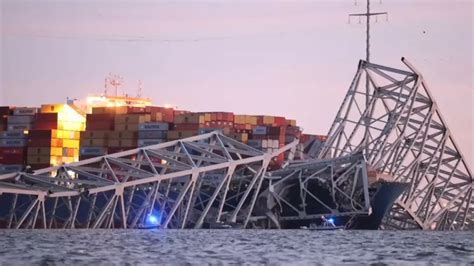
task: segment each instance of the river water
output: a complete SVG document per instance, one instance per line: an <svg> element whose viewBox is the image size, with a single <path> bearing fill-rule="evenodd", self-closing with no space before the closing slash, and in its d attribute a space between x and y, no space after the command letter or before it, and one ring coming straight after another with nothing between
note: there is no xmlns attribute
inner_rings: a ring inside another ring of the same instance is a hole
<svg viewBox="0 0 474 266"><path fill-rule="evenodd" d="M474 232L433 232L411 231L318 231L296 230L0 230L0 265L34 264L47 265L121 264L159 265L168 264L249 264L294 265L340 264L357 265L363 264L390 265L405 265L409 264L422 265L445 264L457 265L468 264L474 265Z"/></svg>

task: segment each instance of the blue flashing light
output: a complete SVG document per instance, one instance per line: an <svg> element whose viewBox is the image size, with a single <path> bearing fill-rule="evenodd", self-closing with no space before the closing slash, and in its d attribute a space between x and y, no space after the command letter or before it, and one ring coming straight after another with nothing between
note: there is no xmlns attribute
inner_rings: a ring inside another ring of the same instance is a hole
<svg viewBox="0 0 474 266"><path fill-rule="evenodd" d="M159 221L158 217L156 215L150 214L147 217L147 223L151 225L158 225Z"/></svg>
<svg viewBox="0 0 474 266"><path fill-rule="evenodd" d="M334 219L332 218L331 218L327 220L331 223L334 223Z"/></svg>

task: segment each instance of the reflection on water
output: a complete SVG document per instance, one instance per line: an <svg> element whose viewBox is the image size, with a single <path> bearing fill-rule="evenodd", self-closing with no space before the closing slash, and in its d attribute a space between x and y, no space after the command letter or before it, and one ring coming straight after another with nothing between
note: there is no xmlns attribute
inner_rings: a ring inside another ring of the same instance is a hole
<svg viewBox="0 0 474 266"><path fill-rule="evenodd" d="M316 231L294 230L123 230L0 230L0 264L33 264L54 265L92 264L182 264L186 263L197 264L207 263L218 264L355 264L380 263L406 265L407 263L426 264L465 264L474 263L473 232L433 232L411 231Z"/></svg>

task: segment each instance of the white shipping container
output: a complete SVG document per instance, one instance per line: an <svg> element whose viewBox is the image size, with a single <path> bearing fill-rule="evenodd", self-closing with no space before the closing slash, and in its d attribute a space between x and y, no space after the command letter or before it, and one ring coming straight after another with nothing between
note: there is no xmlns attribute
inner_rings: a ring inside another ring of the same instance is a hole
<svg viewBox="0 0 474 266"><path fill-rule="evenodd" d="M31 124L10 124L7 126L7 130L10 131L20 131L29 130L33 127L32 126Z"/></svg>
<svg viewBox="0 0 474 266"><path fill-rule="evenodd" d="M263 141L262 139L262 148L266 149L266 147L267 149L269 145L268 144L269 139L268 141L268 139L264 139ZM271 143L271 140L270 141Z"/></svg>
<svg viewBox="0 0 474 266"><path fill-rule="evenodd" d="M0 134L0 139L5 138L25 138L26 136L25 137L24 131L1 131Z"/></svg>
<svg viewBox="0 0 474 266"><path fill-rule="evenodd" d="M23 169L23 165L0 165L0 173L4 174L5 173L9 173L22 171Z"/></svg>
<svg viewBox="0 0 474 266"><path fill-rule="evenodd" d="M32 116L38 112L38 108L24 107L18 107L13 109L13 114L16 115L27 115Z"/></svg>
<svg viewBox="0 0 474 266"><path fill-rule="evenodd" d="M155 122L151 123L144 123L139 125L139 131L156 131L160 130L161 131L165 131L169 130L169 125L168 123L158 122Z"/></svg>
<svg viewBox="0 0 474 266"><path fill-rule="evenodd" d="M272 140L272 144L271 147L274 148L279 148L279 140Z"/></svg>

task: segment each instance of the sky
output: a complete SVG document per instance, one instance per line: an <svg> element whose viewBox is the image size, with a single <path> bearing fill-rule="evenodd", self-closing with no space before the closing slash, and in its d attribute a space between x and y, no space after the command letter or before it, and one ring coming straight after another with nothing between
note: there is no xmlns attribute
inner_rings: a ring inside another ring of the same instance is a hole
<svg viewBox="0 0 474 266"><path fill-rule="evenodd" d="M153 99L154 105L170 104L190 111L230 111L242 114L256 114L279 115L296 119L307 133L326 134L356 71L359 59L365 58L365 26L354 19L348 24L348 14L364 12L365 0L287 1L71 1L25 1L1 0L0 105L37 106L42 103L61 103L68 97L84 99L89 93L102 93L105 76L110 72L124 76L127 94L137 94L138 82L142 81L143 95ZM372 3L373 11L389 11L389 19L381 18L371 26L371 62L398 68L405 68L400 58L405 57L422 72L449 127L472 169L474 149L473 138L474 103L473 86L473 1L439 0L383 0L381 5L378 0Z"/></svg>

